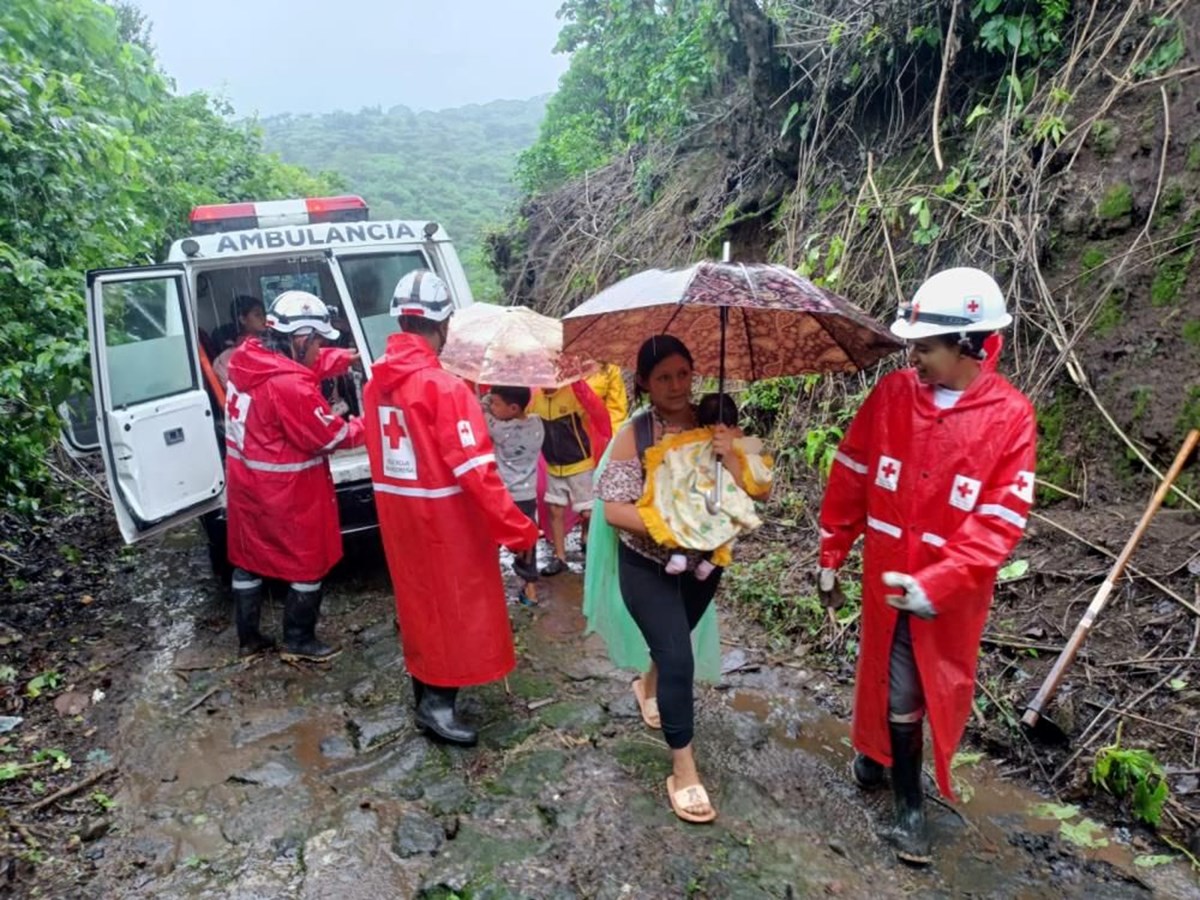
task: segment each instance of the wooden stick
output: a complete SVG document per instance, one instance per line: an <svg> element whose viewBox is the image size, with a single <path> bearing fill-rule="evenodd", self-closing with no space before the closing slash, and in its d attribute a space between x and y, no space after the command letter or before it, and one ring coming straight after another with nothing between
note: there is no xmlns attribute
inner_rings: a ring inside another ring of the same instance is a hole
<svg viewBox="0 0 1200 900"><path fill-rule="evenodd" d="M1053 698L1066 671L1072 663L1080 647L1090 632L1093 624L1106 605L1127 564L1148 528L1151 520L1165 499L1170 488L1200 440L1200 430L1193 429L1187 436L1170 469L1149 503L1135 529L1085 613L1043 684L1027 708L1021 722L1028 727L1036 725L1045 707Z"/></svg>
<svg viewBox="0 0 1200 900"><path fill-rule="evenodd" d="M92 786L104 778L116 771L115 767L108 767L97 772L81 781L60 790L36 802L25 807L24 811L30 813L39 811L59 801L75 794Z"/></svg>
<svg viewBox="0 0 1200 900"><path fill-rule="evenodd" d="M935 98L932 121L932 136L933 150L938 170L943 171L944 165L940 142L940 123L941 111L947 77L955 52L955 28L959 5L958 0L953 0L949 24L944 39L942 65Z"/></svg>
<svg viewBox="0 0 1200 900"><path fill-rule="evenodd" d="M202 695L182 710L179 715L186 715L201 705L221 689L219 684L209 689Z"/></svg>

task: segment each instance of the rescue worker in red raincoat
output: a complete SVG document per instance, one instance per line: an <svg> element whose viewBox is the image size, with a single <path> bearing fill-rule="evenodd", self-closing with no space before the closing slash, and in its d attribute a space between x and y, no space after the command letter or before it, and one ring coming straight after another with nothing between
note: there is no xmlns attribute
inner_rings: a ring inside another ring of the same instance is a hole
<svg viewBox="0 0 1200 900"><path fill-rule="evenodd" d="M394 588L405 662L413 682L417 727L445 741L468 746L477 742L477 732L456 715L457 689L501 679L515 667L515 655L496 545L521 553L537 545L537 527L513 502L498 472L482 408L469 386L440 367L438 356L446 340L453 302L446 284L433 272L418 270L403 277L396 287L390 308L401 330L389 337L385 355L375 363L364 396L367 444L383 542Z"/></svg>
<svg viewBox="0 0 1200 900"><path fill-rule="evenodd" d="M318 297L303 291L285 291L274 300L267 316L267 330L237 347L229 360L226 406L226 487L229 561L235 566L232 583L240 655L254 655L275 645L259 631L263 577L279 579L291 583L284 605L282 658L326 662L341 652L320 641L314 633L321 605L321 581L343 555L335 490L326 457L334 451L363 444L363 421L348 422L335 415L319 389L321 380L344 373L359 357L354 351L322 348L324 341L337 339L340 333L331 326L329 310Z"/></svg>
<svg viewBox="0 0 1200 900"><path fill-rule="evenodd" d="M1036 422L1030 401L994 369L1002 338L995 332L1011 323L1001 289L989 275L977 269L955 267L927 279L890 329L908 343L910 368L885 376L868 396L837 452L821 513L819 589L827 603L836 607L841 597L836 576L858 536L864 535L861 640L853 711L854 779L865 789L880 788L890 765L895 808L895 824L883 834L903 861L919 865L931 862L922 793L923 718L929 719L939 790L951 799L950 763L971 709L978 652L998 570L1022 537L1034 492Z"/></svg>

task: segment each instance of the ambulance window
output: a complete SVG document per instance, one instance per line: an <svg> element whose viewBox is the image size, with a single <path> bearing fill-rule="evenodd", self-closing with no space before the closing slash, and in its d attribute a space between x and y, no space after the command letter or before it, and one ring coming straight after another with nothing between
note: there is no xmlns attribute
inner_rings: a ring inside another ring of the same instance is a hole
<svg viewBox="0 0 1200 900"><path fill-rule="evenodd" d="M191 355L188 348L178 281L174 276L101 284L105 334L105 357L110 391L109 406L115 409L197 389Z"/></svg>
<svg viewBox="0 0 1200 900"><path fill-rule="evenodd" d="M396 323L389 313L391 298L396 284L406 274L419 268L430 268L422 251L405 251L355 256L338 255L338 260L366 338L371 358L381 357L386 349L387 336L396 331Z"/></svg>
<svg viewBox="0 0 1200 900"><path fill-rule="evenodd" d="M259 294L267 308L278 295L288 290L301 290L322 298L321 281L319 274L314 271L298 271L287 273L265 275L259 278L260 287Z"/></svg>

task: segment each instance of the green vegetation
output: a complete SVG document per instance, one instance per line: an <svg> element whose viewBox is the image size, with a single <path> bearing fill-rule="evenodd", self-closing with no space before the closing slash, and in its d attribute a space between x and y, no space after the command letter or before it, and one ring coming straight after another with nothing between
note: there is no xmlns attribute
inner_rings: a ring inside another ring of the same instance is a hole
<svg viewBox="0 0 1200 900"><path fill-rule="evenodd" d="M712 0L683 0L664 6L637 0L566 0L559 13L564 22L555 50L572 54L571 66L560 82L559 91L550 99L536 143L521 155L517 176L526 193L541 193L606 162L628 146L675 134L699 120L700 104L717 80L727 57L736 53L723 4Z"/></svg>
<svg viewBox="0 0 1200 900"><path fill-rule="evenodd" d="M1185 341L1195 347L1200 347L1200 319L1187 322L1182 329L1182 335Z"/></svg>
<svg viewBox="0 0 1200 900"><path fill-rule="evenodd" d="M1092 772L1092 779L1094 783L1120 799L1130 798L1134 816L1152 826L1158 826L1169 791L1165 771L1150 751L1138 748L1126 748L1121 746L1121 727L1118 726L1116 738L1113 744L1103 748L1097 753Z"/></svg>
<svg viewBox="0 0 1200 900"><path fill-rule="evenodd" d="M1131 188L1128 184L1118 183L1108 188L1097 206L1097 215L1104 220L1115 220L1131 214L1133 207L1133 200Z"/></svg>
<svg viewBox="0 0 1200 900"><path fill-rule="evenodd" d="M1194 141L1189 145L1185 164L1188 171L1195 172L1200 171L1200 139Z"/></svg>
<svg viewBox="0 0 1200 900"><path fill-rule="evenodd" d="M1120 127L1110 120L1100 119L1093 124L1091 132L1091 142L1097 154L1102 157L1111 157L1115 152L1120 139Z"/></svg>
<svg viewBox="0 0 1200 900"><path fill-rule="evenodd" d="M146 47L139 13L128 7L117 11L94 0L44 0L0 5L0 263L0 290L7 312L0 326L0 407L7 425L0 437L0 493L7 508L30 514L48 497L45 453L56 439L59 425L55 408L70 392L90 386L82 292L84 269L152 262L168 240L186 233L188 211L194 205L242 198L271 199L327 192L337 187L263 153L256 129L228 124L229 109L200 94L177 97Z"/></svg>
<svg viewBox="0 0 1200 900"><path fill-rule="evenodd" d="M494 275L483 262L481 248L485 231L502 224L518 196L513 180L518 154L534 142L545 111L545 97L521 101L500 101L445 110L416 112L400 105L386 110L375 108L318 115L280 115L261 120L264 146L286 161L313 170L332 168L353 193L361 194L369 204L373 218L432 219L444 224L464 261L473 290L479 298L496 299L501 292Z"/></svg>
<svg viewBox="0 0 1200 900"><path fill-rule="evenodd" d="M1069 490L1074 481L1075 471L1073 462L1062 446L1068 421L1068 403L1059 392L1051 402L1043 404L1037 411L1039 435L1036 476L1040 480ZM1037 491L1039 502L1053 501L1061 498L1057 492L1039 485Z"/></svg>
<svg viewBox="0 0 1200 900"><path fill-rule="evenodd" d="M1186 224L1173 238L1174 249L1156 264L1150 294L1152 304L1156 307L1165 307L1173 304L1179 298L1181 290L1187 283L1196 252L1196 237L1200 229L1200 213L1196 213L1191 216Z"/></svg>

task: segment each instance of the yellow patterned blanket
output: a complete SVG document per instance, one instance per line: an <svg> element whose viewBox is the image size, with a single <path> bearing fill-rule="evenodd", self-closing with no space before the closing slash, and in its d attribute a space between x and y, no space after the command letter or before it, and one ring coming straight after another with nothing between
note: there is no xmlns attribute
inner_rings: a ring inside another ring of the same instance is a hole
<svg viewBox="0 0 1200 900"><path fill-rule="evenodd" d="M761 526L753 499L725 473L720 509L715 515L708 512L704 499L715 487L716 456L713 451L711 428L699 428L668 436L647 450L645 455L646 483L644 492L636 506L654 541L665 547L701 551L715 551L711 562L720 566L729 565L731 541ZM743 477L749 489L757 494L766 490L771 485L773 464L771 458L763 454L763 443L756 438L741 438L734 442L734 451L742 462Z"/></svg>

